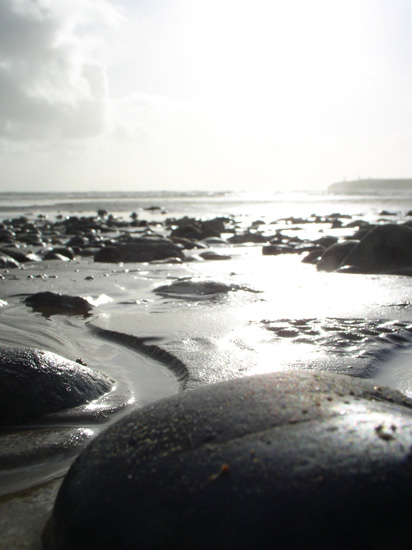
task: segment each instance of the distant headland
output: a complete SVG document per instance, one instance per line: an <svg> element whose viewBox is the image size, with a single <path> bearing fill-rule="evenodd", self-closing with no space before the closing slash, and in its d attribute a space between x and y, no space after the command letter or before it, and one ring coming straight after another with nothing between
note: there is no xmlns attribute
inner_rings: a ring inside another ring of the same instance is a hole
<svg viewBox="0 0 412 550"><path fill-rule="evenodd" d="M369 193L379 191L412 191L412 179L372 179L362 179L350 181L344 181L335 183L329 186L327 190L332 193Z"/></svg>

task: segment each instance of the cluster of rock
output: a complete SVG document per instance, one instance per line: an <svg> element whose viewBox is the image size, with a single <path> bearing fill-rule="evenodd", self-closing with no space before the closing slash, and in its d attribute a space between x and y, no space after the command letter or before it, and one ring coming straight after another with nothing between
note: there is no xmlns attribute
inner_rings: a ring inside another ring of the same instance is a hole
<svg viewBox="0 0 412 550"><path fill-rule="evenodd" d="M404 224L388 224L362 227L350 239L337 242L326 248L317 261L317 268L321 271L333 271L357 273L366 273L412 275L412 224L408 222Z"/></svg>
<svg viewBox="0 0 412 550"><path fill-rule="evenodd" d="M412 222L372 224L364 221L357 221L346 224L347 228L358 227L354 234L340 240L334 236L324 236L310 243L302 243L298 238L290 239L277 238L271 240L269 245L262 247L262 253L268 255L277 254L310 252L301 260L306 263L316 264L318 270L329 272L335 271L351 273L412 275Z"/></svg>
<svg viewBox="0 0 412 550"><path fill-rule="evenodd" d="M193 260L222 260L231 258L212 249L219 245L232 246L248 244L262 245L262 255L305 254L303 262L316 264L319 271L346 271L362 273L390 273L410 275L412 271L412 222L371 224L362 220L347 221L351 217L335 213L325 217L313 216L307 219L290 217L268 224L258 219L247 228L241 227L233 217L218 217L207 221L186 217L178 219L168 218L162 224L140 220L132 213L130 221L115 218L100 210L98 216L61 218L52 223L42 216L32 222L23 217L4 221L0 226L0 268L15 268L27 262L46 260L70 261L76 257L92 257L95 262L123 263L132 262L179 262ZM335 236L326 235L314 240L293 236L286 229L298 229L307 223L330 224L331 229L345 228L356 231L340 240ZM186 252L194 249L198 252L196 256ZM277 227L271 234L270 227L276 223Z"/></svg>
<svg viewBox="0 0 412 550"><path fill-rule="evenodd" d="M116 218L100 210L97 216L60 218L55 222L49 222L44 216L40 216L34 221L29 221L25 216L4 221L0 225L0 268L16 268L27 262L46 260L70 261L77 256L91 257L97 262L145 262L170 260L181 261L185 259L184 250L195 248L209 249L208 239L218 239L223 231L232 231L225 224L230 219L224 218L216 218L212 220L201 221L186 217L179 220L169 219L164 224L150 223L144 220L138 220L136 215L132 214L130 222ZM38 249L35 254L32 249Z"/></svg>
<svg viewBox="0 0 412 550"><path fill-rule="evenodd" d="M82 452L66 476L44 533L44 547L48 550L181 547L199 549L257 547L345 549L354 543L378 549L409 544L412 497L412 402L398 392L357 379L325 373L293 372L250 377L202 388L158 402L125 416L100 435ZM277 220L276 224L294 228L309 223L330 224L330 228L356 229L354 234L342 239L328 235L312 241L289 235L281 228L270 234L266 223L257 221L244 229L232 217L202 221L191 218L169 219L157 226L131 216L131 221L118 220L102 211L96 216L84 218L71 217L51 223L41 216L33 223L25 218L4 221L0 228L0 265L9 268L33 261L50 260L69 261L77 256L93 258L97 262L188 261L187 250L198 249L203 259L223 259L211 249L216 245L261 245L263 255L298 254L321 271L412 274L412 228L410 223L382 223L378 225L352 221L344 226L345 215ZM26 423L98 400L114 390L114 381L83 365L44 351L16 348L0 348L0 423L9 427ZM212 282L181 280L155 288L157 295L213 296L237 290L252 291L248 287ZM50 307L87 315L92 307L86 299L43 291L25 298L26 305L50 313ZM280 337L294 337L299 330L276 326L268 327ZM135 338L132 346L158 353L153 344ZM305 334L313 331L313 326L300 320L299 331Z"/></svg>

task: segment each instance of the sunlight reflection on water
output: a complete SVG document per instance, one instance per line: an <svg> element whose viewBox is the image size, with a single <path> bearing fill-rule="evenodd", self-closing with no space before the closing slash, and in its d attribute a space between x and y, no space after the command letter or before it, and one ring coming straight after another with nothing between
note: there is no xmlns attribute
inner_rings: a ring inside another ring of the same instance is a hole
<svg viewBox="0 0 412 550"><path fill-rule="evenodd" d="M301 258L295 255L266 257L262 256L260 248L250 248L244 251L242 257L234 257L227 268L222 261L192 266L193 271L198 272L204 280L209 278L246 284L262 294L255 294L255 299L243 304L242 316L246 308L251 312L257 309L271 314L272 318L291 317L357 316L364 317L371 315L375 317L385 317L383 308L411 298L412 290L407 277L341 274L317 272L315 266L301 263Z"/></svg>
<svg viewBox="0 0 412 550"><path fill-rule="evenodd" d="M331 371L363 376L362 371L367 365L367 359L358 355L362 349L368 349L373 339L379 341L379 331L389 330L393 319L410 320L409 308L402 305L410 302L412 290L409 277L323 273L317 272L314 266L303 264L298 256L262 257L260 247L242 248L242 254L233 258L229 266L223 262L214 262L191 265L192 273L204 280L216 280L246 285L259 292L236 291L214 302L192 304L191 311L186 308L187 319L196 318L196 310L204 322L206 310L213 310L215 319L208 329L207 323L202 325L207 335L215 330L213 341L216 348L216 362L212 365L221 376L227 377L279 371L292 368L326 369ZM385 382L395 388L398 382L392 378L396 374L392 369ZM286 326L281 338L276 336L280 332L270 331L274 325L282 326L282 322ZM215 381L216 374L212 376L202 369L201 379ZM387 368L382 362L375 370ZM375 332L376 336L368 336L369 329ZM383 341L381 345L390 345Z"/></svg>

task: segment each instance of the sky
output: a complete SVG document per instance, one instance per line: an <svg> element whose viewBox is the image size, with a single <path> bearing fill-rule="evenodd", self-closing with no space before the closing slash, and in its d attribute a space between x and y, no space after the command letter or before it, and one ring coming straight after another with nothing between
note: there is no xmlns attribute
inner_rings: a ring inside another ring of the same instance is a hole
<svg viewBox="0 0 412 550"><path fill-rule="evenodd" d="M322 190L335 181L372 177L412 177L412 43L411 0L0 0L0 191L117 191L178 190Z"/></svg>

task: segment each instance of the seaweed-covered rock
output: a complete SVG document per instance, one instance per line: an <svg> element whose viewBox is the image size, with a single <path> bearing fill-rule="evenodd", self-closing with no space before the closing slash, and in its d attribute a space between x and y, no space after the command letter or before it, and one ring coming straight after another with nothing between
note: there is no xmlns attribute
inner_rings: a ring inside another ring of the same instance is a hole
<svg viewBox="0 0 412 550"><path fill-rule="evenodd" d="M10 424L26 422L42 416L78 406L96 399L112 389L114 382L100 372L90 369L56 354L42 350L23 348L1 347L0 352L0 424Z"/></svg>
<svg viewBox="0 0 412 550"><path fill-rule="evenodd" d="M200 549L271 548L341 550L354 546L378 549L406 547L410 542L410 512L412 504L412 402L399 393L353 378L325 373L289 372L245 378L209 386L161 401L139 410L122 419L94 440L80 455L64 480L44 535L46 550L77 550L193 548Z"/></svg>

